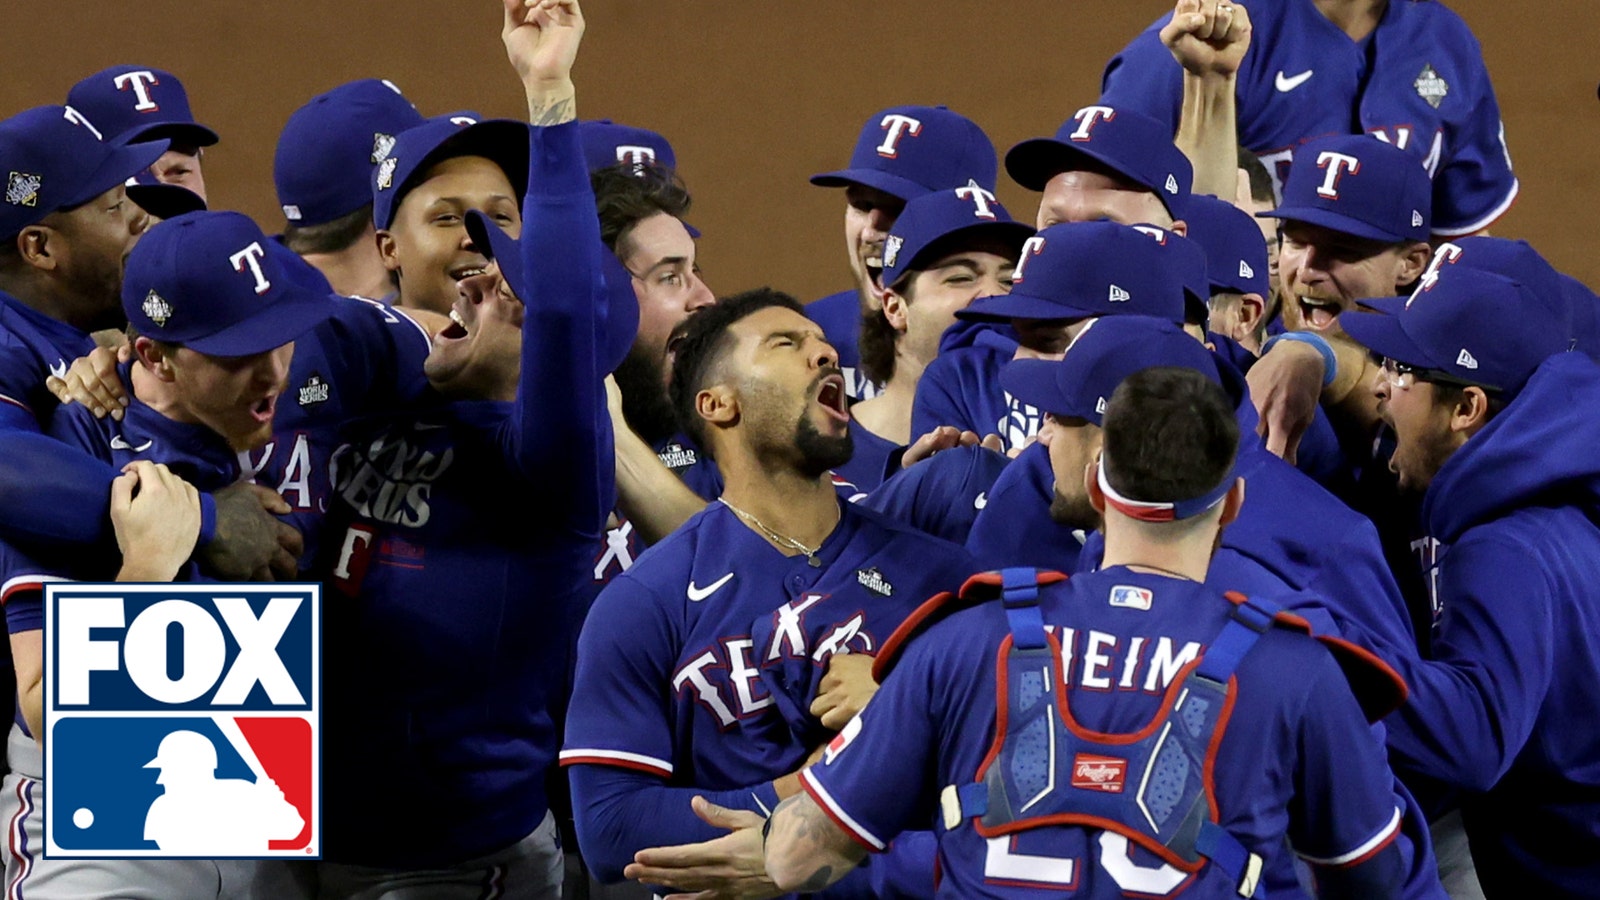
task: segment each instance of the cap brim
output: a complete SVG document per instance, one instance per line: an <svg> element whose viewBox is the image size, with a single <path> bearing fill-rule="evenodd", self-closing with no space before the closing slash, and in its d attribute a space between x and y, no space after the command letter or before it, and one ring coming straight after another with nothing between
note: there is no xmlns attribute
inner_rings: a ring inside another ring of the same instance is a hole
<svg viewBox="0 0 1600 900"><path fill-rule="evenodd" d="M1441 365L1417 345L1402 328L1399 316L1374 312L1350 312L1339 315L1340 328L1353 340L1375 354L1410 365L1440 370Z"/></svg>
<svg viewBox="0 0 1600 900"><path fill-rule="evenodd" d="M125 145L114 145L106 160L86 179L78 194L65 201L60 208L69 209L86 203L119 185L124 184L132 177L150 168L169 147L166 141Z"/></svg>
<svg viewBox="0 0 1600 900"><path fill-rule="evenodd" d="M167 138L173 145L182 145L198 147L207 147L217 144L221 138L212 130L197 123L176 121L146 124L120 135L117 140L124 143L144 143Z"/></svg>
<svg viewBox="0 0 1600 900"><path fill-rule="evenodd" d="M1326 228L1341 233L1377 241L1396 242L1413 240L1408 236L1389 233L1369 224L1348 216L1319 207L1300 207L1286 206L1254 214L1259 218L1274 218L1305 223Z"/></svg>
<svg viewBox="0 0 1600 900"><path fill-rule="evenodd" d="M522 255L520 243L490 221L484 213L478 210L469 210L465 220L465 227L475 247L490 260L498 264L501 274L519 299L525 299L527 295Z"/></svg>
<svg viewBox="0 0 1600 900"><path fill-rule="evenodd" d="M609 249L601 245L602 276L605 280L607 301L601 321L602 333L599 352L602 371L609 373L615 371L629 353L638 335L640 316L638 299L633 287L631 274Z"/></svg>
<svg viewBox="0 0 1600 900"><path fill-rule="evenodd" d="M221 357L242 357L268 352L294 340L329 319L336 307L329 297L317 295L290 281L283 289L284 297L264 307L254 315L212 334L183 342L184 346L203 354Z"/></svg>
<svg viewBox="0 0 1600 900"><path fill-rule="evenodd" d="M906 263L895 271L892 281L885 281L886 287L893 287L901 283L908 275L925 269L929 263L955 252L949 249L953 243L970 236L989 234L1019 250L1037 232L1032 226L1014 221L1000 221L996 220L965 225L940 235L915 250Z"/></svg>
<svg viewBox="0 0 1600 900"><path fill-rule="evenodd" d="M1014 319L1054 320L1087 318L1097 313L1065 306L1051 301L1016 293L977 298L964 308L955 313L957 318L969 321L981 321L1002 322Z"/></svg>
<svg viewBox="0 0 1600 900"><path fill-rule="evenodd" d="M1012 147L1005 156L1005 167L1008 174L1016 183L1028 190L1041 192L1055 175L1081 167L1083 161L1088 160L1137 184L1144 185L1142 177L1128 170L1119 162L1091 149L1089 145L1071 145L1052 138L1036 138L1024 141ZM1160 200L1173 219L1181 219L1183 199L1146 186Z"/></svg>
<svg viewBox="0 0 1600 900"><path fill-rule="evenodd" d="M126 189L129 199L150 215L160 219L169 219L191 212L205 211L207 206L204 200L192 191L177 185L165 184L148 185L142 184L129 184Z"/></svg>
<svg viewBox="0 0 1600 900"><path fill-rule="evenodd" d="M909 179L873 169L848 169L814 175L810 180L813 185L828 187L847 187L853 184L859 184L882 191L907 201L931 193L929 189Z"/></svg>
<svg viewBox="0 0 1600 900"><path fill-rule="evenodd" d="M1356 302L1358 306L1380 313L1391 315L1397 315L1404 309L1409 297L1403 296L1384 297L1361 299Z"/></svg>

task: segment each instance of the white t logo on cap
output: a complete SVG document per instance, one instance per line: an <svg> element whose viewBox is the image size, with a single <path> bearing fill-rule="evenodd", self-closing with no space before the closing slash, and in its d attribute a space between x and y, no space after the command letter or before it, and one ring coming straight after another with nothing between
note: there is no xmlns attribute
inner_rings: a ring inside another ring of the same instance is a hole
<svg viewBox="0 0 1600 900"><path fill-rule="evenodd" d="M969 179L968 185L955 189L954 193L957 197L973 201L975 208L974 217L995 221L996 216L988 204L997 200L995 195L982 187L974 180Z"/></svg>
<svg viewBox="0 0 1600 900"><path fill-rule="evenodd" d="M1018 259L1013 272L1013 283L1020 283L1023 279L1023 270L1026 263L1031 256L1039 254L1045 248L1045 238L1034 236L1027 239L1021 248Z"/></svg>
<svg viewBox="0 0 1600 900"><path fill-rule="evenodd" d="M85 117L78 111L69 105L64 107L64 118L73 123L81 126L93 133L97 140L104 142L103 134Z"/></svg>
<svg viewBox="0 0 1600 900"><path fill-rule="evenodd" d="M160 108L151 97L148 88L152 85L159 83L153 72L146 70L137 70L115 76L113 82L118 91L127 91L131 86L136 98L135 111L144 112L157 112Z"/></svg>
<svg viewBox="0 0 1600 900"><path fill-rule="evenodd" d="M628 145L619 145L615 148L617 161L621 163L630 163L637 167L656 160L656 153L654 149L648 146Z"/></svg>
<svg viewBox="0 0 1600 900"><path fill-rule="evenodd" d="M885 128L887 132L883 142L876 148L879 155L888 158L896 158L898 153L898 143L904 135L908 134L914 137L921 133L922 123L917 119L900 114L887 114L880 122L880 127Z"/></svg>
<svg viewBox="0 0 1600 900"><path fill-rule="evenodd" d="M1082 108L1074 114L1073 119L1079 123L1077 128L1069 135L1070 139L1074 141L1086 141L1090 139L1092 129L1102 120L1114 120L1116 113L1112 107L1095 105Z"/></svg>
<svg viewBox="0 0 1600 900"><path fill-rule="evenodd" d="M1443 266L1456 263L1463 252L1460 246L1449 241L1439 245L1413 293L1406 300L1405 307L1408 308L1418 295L1432 290L1438 279Z"/></svg>
<svg viewBox="0 0 1600 900"><path fill-rule="evenodd" d="M1339 199L1338 182L1344 173L1357 174L1360 169L1360 159L1349 155L1332 151L1324 151L1318 155L1316 163L1318 167L1326 170L1323 181L1317 190L1319 196L1326 199Z"/></svg>
<svg viewBox="0 0 1600 900"><path fill-rule="evenodd" d="M271 284L264 275L260 262L265 256L265 252L260 242L253 242L244 249L230 256L229 260L235 270L241 273L248 267L255 280L254 290L257 295L265 294L271 288Z"/></svg>

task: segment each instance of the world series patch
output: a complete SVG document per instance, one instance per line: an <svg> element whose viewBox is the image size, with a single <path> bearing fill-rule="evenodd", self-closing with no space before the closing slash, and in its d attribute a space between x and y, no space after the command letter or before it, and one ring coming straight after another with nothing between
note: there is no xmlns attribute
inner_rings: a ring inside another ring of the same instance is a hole
<svg viewBox="0 0 1600 900"><path fill-rule="evenodd" d="M64 583L46 585L44 640L45 858L199 857L316 859L320 857L320 587L316 585L88 584Z"/></svg>

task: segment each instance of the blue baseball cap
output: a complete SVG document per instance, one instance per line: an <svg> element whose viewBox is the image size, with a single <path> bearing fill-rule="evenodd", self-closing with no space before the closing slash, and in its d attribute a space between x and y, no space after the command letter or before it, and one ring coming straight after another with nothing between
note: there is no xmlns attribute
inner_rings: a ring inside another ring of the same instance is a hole
<svg viewBox="0 0 1600 900"><path fill-rule="evenodd" d="M991 192L972 183L965 187L929 193L909 201L886 237L882 257L884 266L880 279L883 287L893 287L913 272L924 268L936 258L930 251L949 246L953 239L988 234L1018 250L1035 231L1031 226L1015 222Z"/></svg>
<svg viewBox="0 0 1600 900"><path fill-rule="evenodd" d="M1171 127L1132 109L1117 109L1102 105L1091 105L1078 110L1059 127L1054 138L1035 138L1018 143L1008 151L1004 160L1009 176L1025 189L1042 192L1051 178L1062 172L1083 169L1086 161L1108 168L1159 196L1174 219L1182 219L1193 180L1193 167L1185 155L1175 146Z"/></svg>
<svg viewBox="0 0 1600 900"><path fill-rule="evenodd" d="M1184 297L1184 321L1205 325L1208 321L1210 290L1207 267L1208 263L1204 249L1198 242L1156 225L1146 223L1133 226L1135 230L1145 234L1157 242L1161 256L1160 265L1170 270L1181 281Z"/></svg>
<svg viewBox="0 0 1600 900"><path fill-rule="evenodd" d="M1369 135L1336 135L1311 140L1297 148L1283 187L1279 206L1256 216L1303 222L1359 237L1387 242L1428 241L1430 236L1432 184L1420 158Z"/></svg>
<svg viewBox="0 0 1600 900"><path fill-rule="evenodd" d="M165 138L174 143L205 147L218 143L219 138L213 130L194 121L186 91L177 77L163 70L134 65L123 65L106 69L80 81L69 90L67 104L82 113L107 140L118 139L131 144Z"/></svg>
<svg viewBox="0 0 1600 900"><path fill-rule="evenodd" d="M274 158L274 180L278 200L286 220L293 226L318 226L352 213L373 202L373 168L389 157L396 146L398 135L427 121L390 80L364 79L343 84L317 96L292 113L278 138Z"/></svg>
<svg viewBox="0 0 1600 900"><path fill-rule="evenodd" d="M1455 380L1514 395L1544 359L1570 348L1570 339L1555 312L1539 300L1528 285L1488 271L1447 265L1422 282L1409 297L1362 300L1360 305L1376 312L1341 317L1341 326L1353 340L1377 354L1411 366L1433 370Z"/></svg>
<svg viewBox="0 0 1600 900"><path fill-rule="evenodd" d="M270 241L248 216L234 212L195 212L158 223L142 236L126 260L121 295L124 312L140 334L158 340L182 345L209 356L240 357L266 352L285 344L329 318L335 306L328 296L307 290L285 273L268 246Z"/></svg>
<svg viewBox="0 0 1600 900"><path fill-rule="evenodd" d="M498 164L510 181L519 203L526 192L531 138L530 126L518 121L502 119L482 119L475 113L464 111L426 119L423 123L399 134L388 154L372 171L372 196L374 225L381 230L392 226L395 213L404 197L433 165L447 159L465 156L483 156Z"/></svg>
<svg viewBox="0 0 1600 900"><path fill-rule="evenodd" d="M1493 237L1467 237L1440 244L1435 250L1429 266L1419 283L1424 284L1439 271L1449 266L1461 266L1499 274L1524 285L1557 317L1568 337L1572 336L1573 315L1568 288L1557 271L1525 241Z"/></svg>
<svg viewBox="0 0 1600 900"><path fill-rule="evenodd" d="M636 338L639 324L639 304L632 285L632 277L612 251L602 243L596 245L607 297L599 315L602 338L598 353L603 372L612 372L623 361ZM489 260L498 263L502 275L520 300L530 297L528 273L525 268L520 241L509 235L480 211L469 210L464 224L475 247Z"/></svg>
<svg viewBox="0 0 1600 900"><path fill-rule="evenodd" d="M1600 296L1574 277L1561 273L1560 278L1571 318L1572 348L1600 361Z"/></svg>
<svg viewBox="0 0 1600 900"><path fill-rule="evenodd" d="M1003 388L1020 401L1056 415L1080 418L1101 426L1107 403L1117 386L1130 375L1151 367L1171 366L1195 369L1214 382L1222 384L1213 353L1174 322L1147 316L1119 316L1097 319L1084 326L1061 360L1018 359L1007 364L1000 373Z"/></svg>
<svg viewBox="0 0 1600 900"><path fill-rule="evenodd" d="M811 176L811 184L827 187L843 187L855 183L878 189L906 201L933 191L957 188L973 180L992 193L997 185L998 162L992 141L975 122L942 106L895 106L874 113L864 124L847 168Z"/></svg>
<svg viewBox="0 0 1600 900"><path fill-rule="evenodd" d="M1233 204L1209 195L1191 195L1186 213L1187 237L1198 244L1205 254L1209 294L1223 293L1254 294L1264 299L1270 295L1269 266L1266 242L1254 217Z"/></svg>
<svg viewBox="0 0 1600 900"><path fill-rule="evenodd" d="M110 190L149 168L168 149L165 141L129 145L102 139L76 110L62 106L40 106L0 121L0 177L4 177L4 197L0 201L0 240L9 239L57 211L74 208Z"/></svg>
<svg viewBox="0 0 1600 900"><path fill-rule="evenodd" d="M1174 265L1173 252L1182 253L1175 241L1160 241L1136 228L1106 221L1056 224L1028 238L1022 247L1010 294L979 298L955 315L961 319L980 321L1007 321L1011 319L1077 319L1110 315L1152 315L1180 324L1184 321L1185 291L1181 265ZM1198 256L1198 249L1189 244L1191 252ZM1198 262L1203 273L1203 259Z"/></svg>
<svg viewBox="0 0 1600 900"><path fill-rule="evenodd" d="M608 119L580 121L579 130L588 169L592 171L624 163L630 164L637 168L652 163L671 169L677 168L674 150L664 136L651 130L616 123Z"/></svg>

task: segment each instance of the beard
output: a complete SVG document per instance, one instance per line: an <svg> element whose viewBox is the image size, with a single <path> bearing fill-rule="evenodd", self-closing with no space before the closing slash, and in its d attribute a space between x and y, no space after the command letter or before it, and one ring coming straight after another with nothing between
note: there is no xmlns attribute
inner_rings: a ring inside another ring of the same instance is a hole
<svg viewBox="0 0 1600 900"><path fill-rule="evenodd" d="M1101 524L1100 515L1090 502L1086 495L1070 497L1055 489L1053 494L1049 510L1052 520L1059 524L1086 532L1091 532L1099 528Z"/></svg>
<svg viewBox="0 0 1600 900"><path fill-rule="evenodd" d="M615 371L614 376L622 396L623 416L629 427L646 443L653 445L672 436L679 430L674 411L666 391L663 362L635 345Z"/></svg>
<svg viewBox="0 0 1600 900"><path fill-rule="evenodd" d="M840 437L831 437L823 435L806 414L802 414L795 431L794 444L799 456L799 471L808 478L816 478L849 462L853 455L853 440L848 430Z"/></svg>

